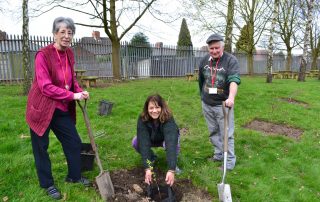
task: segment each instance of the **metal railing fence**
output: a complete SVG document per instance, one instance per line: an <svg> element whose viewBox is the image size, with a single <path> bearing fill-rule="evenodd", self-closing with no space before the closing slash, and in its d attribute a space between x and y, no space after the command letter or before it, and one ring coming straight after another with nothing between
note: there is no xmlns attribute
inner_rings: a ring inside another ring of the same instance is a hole
<svg viewBox="0 0 320 202"><path fill-rule="evenodd" d="M207 54L206 48L198 48L190 47L178 48L175 46L163 45L162 43L152 44L131 44L127 42L121 42L120 58L121 64L120 68L122 77L127 78L165 77L179 77L184 76L188 73L193 73L197 68L202 57ZM74 39L72 45L75 55L76 64L75 68L86 70L86 76L94 75L103 78L108 78L112 77L112 46L109 38L103 38L96 40L91 37L85 37L80 39ZM19 81L23 79L22 56L22 36L8 35L5 40L0 41L0 81ZM29 40L30 46L31 67L34 68L34 58L37 50L53 42L53 37L30 36ZM266 73L267 58L267 54L255 54L253 58L254 60L254 74L262 74ZM285 70L286 56L275 54L273 64L273 71ZM240 74L248 74L247 65L247 54L235 53L240 65ZM298 71L300 63L300 55L293 55L291 70ZM309 65L307 69L310 69L310 63Z"/></svg>

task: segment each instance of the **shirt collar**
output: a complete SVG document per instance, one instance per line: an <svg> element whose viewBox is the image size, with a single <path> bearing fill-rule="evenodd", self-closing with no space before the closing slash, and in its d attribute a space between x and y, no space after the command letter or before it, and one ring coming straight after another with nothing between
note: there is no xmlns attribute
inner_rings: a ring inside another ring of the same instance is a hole
<svg viewBox="0 0 320 202"><path fill-rule="evenodd" d="M213 60L214 59L211 55L208 60L209 61ZM220 59L223 55L223 52L222 55L221 54Z"/></svg>

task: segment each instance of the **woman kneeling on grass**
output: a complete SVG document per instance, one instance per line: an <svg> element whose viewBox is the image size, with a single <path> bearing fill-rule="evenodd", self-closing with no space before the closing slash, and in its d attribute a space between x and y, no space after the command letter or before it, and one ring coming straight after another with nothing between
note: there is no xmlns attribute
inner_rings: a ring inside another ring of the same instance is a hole
<svg viewBox="0 0 320 202"><path fill-rule="evenodd" d="M163 98L160 95L156 94L148 97L144 105L143 111L140 115L138 119L137 128L137 136L133 138L132 145L136 151L140 153L142 158L145 169L145 182L149 185L152 181L152 173L150 167L152 167L157 157L152 151L151 147L161 147L165 148L166 152L166 157L168 165L168 169L165 180L168 185L172 186L174 182L175 172L181 172L177 165L177 156L180 150L179 137L179 130L175 122L171 112Z"/></svg>

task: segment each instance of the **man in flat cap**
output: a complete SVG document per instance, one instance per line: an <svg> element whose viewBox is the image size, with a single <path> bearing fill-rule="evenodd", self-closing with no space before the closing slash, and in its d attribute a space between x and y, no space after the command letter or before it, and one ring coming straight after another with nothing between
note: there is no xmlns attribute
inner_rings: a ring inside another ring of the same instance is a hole
<svg viewBox="0 0 320 202"><path fill-rule="evenodd" d="M211 34L206 42L208 46L208 54L201 59L199 66L199 86L202 104L202 110L208 126L209 132L209 139L213 146L213 156L208 160L218 162L223 161L223 155L224 115L222 109L222 102L225 101L225 105L229 108L228 147L228 156L226 169L231 170L235 167L236 159L234 148L234 104L238 86L241 83L240 76L239 64L236 57L224 51L224 44L222 36L218 34Z"/></svg>

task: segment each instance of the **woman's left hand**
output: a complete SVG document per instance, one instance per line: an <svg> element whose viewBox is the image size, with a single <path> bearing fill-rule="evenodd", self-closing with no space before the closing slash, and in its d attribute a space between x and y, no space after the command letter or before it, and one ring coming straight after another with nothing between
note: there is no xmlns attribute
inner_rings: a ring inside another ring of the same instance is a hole
<svg viewBox="0 0 320 202"><path fill-rule="evenodd" d="M151 184L152 180L152 171L149 169L148 168L145 172L145 181L149 186Z"/></svg>
<svg viewBox="0 0 320 202"><path fill-rule="evenodd" d="M83 90L82 95L84 99L88 99L89 97L89 92L85 91L84 92Z"/></svg>
<svg viewBox="0 0 320 202"><path fill-rule="evenodd" d="M175 176L174 172L169 170L166 175L166 179L165 180L168 185L172 186L174 183Z"/></svg>

